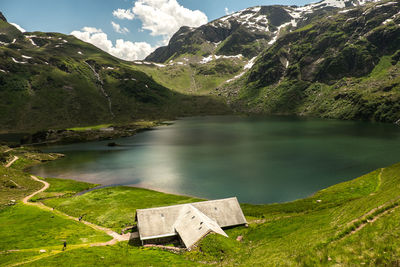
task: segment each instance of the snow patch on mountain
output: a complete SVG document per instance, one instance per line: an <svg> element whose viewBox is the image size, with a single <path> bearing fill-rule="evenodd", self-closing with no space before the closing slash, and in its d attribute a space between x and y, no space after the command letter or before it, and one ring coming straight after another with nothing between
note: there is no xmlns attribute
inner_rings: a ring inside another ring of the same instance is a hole
<svg viewBox="0 0 400 267"><path fill-rule="evenodd" d="M216 60L221 58L226 59L235 59L235 58L239 59L243 58L243 55L241 54L233 56L217 55L210 55L207 57L203 57L203 59L198 63L203 64L205 64L211 62L212 60Z"/></svg>
<svg viewBox="0 0 400 267"><path fill-rule="evenodd" d="M216 28L222 28L231 29L234 22L244 26L254 32L270 32L275 36L272 36L273 40L270 41L271 44L274 43L277 37L275 35L279 33L279 29L287 26L291 24L295 28L300 20L306 19L306 15L314 12L317 10L329 7L332 8L346 8L346 3L355 6L369 2L376 2L379 0L325 0L299 7L293 6L279 6L289 14L292 19L289 23L285 22L278 26L278 31L271 32L271 26L268 15L262 14L262 7L258 6L242 10L221 18L210 23L210 25ZM388 5L393 2L389 2L384 5ZM343 12L348 12L348 10L344 10Z"/></svg>
<svg viewBox="0 0 400 267"><path fill-rule="evenodd" d="M27 64L27 62L21 61L16 60L13 56L12 58L13 62L17 63L18 64Z"/></svg>
<svg viewBox="0 0 400 267"><path fill-rule="evenodd" d="M255 62L255 61L257 57L253 57L244 67L244 71L237 75L231 79L227 80L226 83L229 83L240 78L241 77L249 70L254 66Z"/></svg>

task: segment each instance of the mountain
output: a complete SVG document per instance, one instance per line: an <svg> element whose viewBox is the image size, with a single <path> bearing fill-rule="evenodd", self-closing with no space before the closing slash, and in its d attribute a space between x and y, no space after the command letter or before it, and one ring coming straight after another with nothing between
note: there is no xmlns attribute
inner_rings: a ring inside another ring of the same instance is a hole
<svg viewBox="0 0 400 267"><path fill-rule="evenodd" d="M361 5L373 1L341 0L327 0L301 7L276 5L272 6L260 6L248 8L213 21L197 28L183 27L173 36L167 46L159 48L147 57L144 62L136 62L142 65L141 70L153 76L157 82L183 93L196 94L208 94L218 87L223 86L226 81L233 81L243 76L252 66L257 56L263 51L274 44L280 37L290 32L331 15L343 8ZM157 70L148 67L151 62L158 63Z"/></svg>
<svg viewBox="0 0 400 267"><path fill-rule="evenodd" d="M206 87L202 92L219 96L238 112L286 114L317 116L330 118L370 120L388 122L400 122L398 90L399 86L398 70L399 46L399 3L390 0L380 1L358 1L327 0L301 7L293 6L259 6L246 9L213 21L197 28L182 27L172 38L167 46L158 49L146 58L146 60L162 63L164 68L157 73L169 73L173 64L189 65L197 87L204 87L200 78L204 76L200 69L208 68L206 73L217 72L215 64L224 57L226 68L236 70L218 81L219 85ZM173 83L188 74L175 70L169 78L169 87L174 88ZM233 58L241 63L235 65L231 63ZM163 79L154 78L163 85ZM213 80L213 76L208 75L208 80Z"/></svg>
<svg viewBox="0 0 400 267"><path fill-rule="evenodd" d="M255 113L294 114L346 119L356 119L395 122L399 120L399 56L399 3L390 1L358 1L327 0L301 7L293 6L261 6L249 8L220 18L198 28L182 27L172 38L168 46L159 48L144 61L127 62L116 58L91 45L70 36L57 33L22 33L1 14L0 18L0 123L2 131L16 130L20 131L126 121L144 118L171 118L177 116L207 114L217 114L227 112L226 102L233 111Z"/></svg>
<svg viewBox="0 0 400 267"><path fill-rule="evenodd" d="M181 27L177 33L175 33L169 42L168 46L158 48L144 60L160 63L166 63L171 60L173 60L184 54L207 56L211 54L230 56L240 54L249 59L254 57L264 50L266 46L273 44L280 35L299 25L303 25L308 24L310 20L317 18L321 18L331 11L341 8L359 5L369 1L349 0L325 0L318 3L300 7L275 5L271 6L259 6L245 9L213 21L197 28Z"/></svg>
<svg viewBox="0 0 400 267"><path fill-rule="evenodd" d="M1 11L0 13L0 20L5 21L3 22L7 22L7 20L2 13Z"/></svg>
<svg viewBox="0 0 400 267"><path fill-rule="evenodd" d="M1 130L28 131L45 129L51 127L65 127L110 122L120 122L144 118L170 118L176 116L200 114L218 109L224 110L223 105L216 103L211 97L198 97L186 96L172 91L154 81L150 76L135 68L132 63L120 60L87 43L83 42L72 36L56 33L45 33L39 32L23 33L7 22L1 14L0 27L0 120Z"/></svg>
<svg viewBox="0 0 400 267"><path fill-rule="evenodd" d="M395 122L400 119L400 2L383 1L341 10L331 15L314 21L277 39L276 43L269 47L259 56L254 65L247 74L237 81L218 88L214 93L227 97L234 108L241 111L253 112L309 115L343 119L356 119Z"/></svg>

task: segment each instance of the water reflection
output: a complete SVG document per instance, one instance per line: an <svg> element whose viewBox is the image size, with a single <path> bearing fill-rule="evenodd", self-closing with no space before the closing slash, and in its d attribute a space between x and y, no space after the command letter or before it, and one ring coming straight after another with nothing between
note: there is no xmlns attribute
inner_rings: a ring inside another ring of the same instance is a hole
<svg viewBox="0 0 400 267"><path fill-rule="evenodd" d="M116 140L121 146L111 148L107 146L108 141L50 147L46 150L67 154L67 158L36 167L32 170L38 175L77 179L102 184L126 184L145 187L163 191L209 198L236 196L243 202L260 203L283 202L307 196L322 188L356 177L380 167L386 166L400 161L400 152L399 148L400 128L393 125L386 124L277 117L268 118L220 116L216 117L188 118L178 121L173 125L142 133L134 137Z"/></svg>

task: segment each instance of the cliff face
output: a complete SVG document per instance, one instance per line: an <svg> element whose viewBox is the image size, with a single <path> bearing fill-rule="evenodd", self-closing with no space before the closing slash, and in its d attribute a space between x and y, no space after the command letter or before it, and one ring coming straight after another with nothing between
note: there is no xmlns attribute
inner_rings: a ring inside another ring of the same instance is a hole
<svg viewBox="0 0 400 267"><path fill-rule="evenodd" d="M3 22L7 22L6 18L5 17L1 11L0 13L0 20L5 21Z"/></svg>

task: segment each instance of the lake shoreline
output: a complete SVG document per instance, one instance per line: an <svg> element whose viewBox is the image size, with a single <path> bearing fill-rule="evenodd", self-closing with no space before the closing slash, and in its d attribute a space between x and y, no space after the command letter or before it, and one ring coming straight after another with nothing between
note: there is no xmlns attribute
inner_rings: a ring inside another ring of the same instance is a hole
<svg viewBox="0 0 400 267"><path fill-rule="evenodd" d="M397 127L388 124L285 117L210 116L179 119L169 127L159 127L136 136L109 141L90 142L56 146L43 147L43 152L54 152L66 154L66 159L35 168L34 173L43 177L73 178L82 181L105 185L131 185L171 193L182 194L210 199L228 197L237 195L242 202L255 204L270 203L281 203L309 196L321 189L350 179L371 171L381 166L389 165L398 161L398 154L392 147L397 146L400 135ZM109 142L114 142L117 146L109 147ZM370 151L374 151L375 156L371 155Z"/></svg>
<svg viewBox="0 0 400 267"><path fill-rule="evenodd" d="M88 126L87 129L79 130L70 129L54 130L51 129L34 133L26 136L21 140L21 145L38 147L50 145L61 145L96 141L113 140L126 137L130 137L142 132L152 130L156 127L162 126L171 124L170 122L162 121L142 121L119 125L109 125L108 127L97 129L92 129Z"/></svg>

